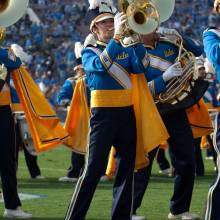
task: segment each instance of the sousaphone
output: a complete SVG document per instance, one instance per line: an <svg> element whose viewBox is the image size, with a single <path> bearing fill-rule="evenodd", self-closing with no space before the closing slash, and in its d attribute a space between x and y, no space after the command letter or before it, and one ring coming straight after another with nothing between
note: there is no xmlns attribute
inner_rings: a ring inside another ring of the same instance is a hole
<svg viewBox="0 0 220 220"><path fill-rule="evenodd" d="M13 24L19 20L25 13L26 10L28 6L29 0L0 0L0 27L7 27Z"/></svg>

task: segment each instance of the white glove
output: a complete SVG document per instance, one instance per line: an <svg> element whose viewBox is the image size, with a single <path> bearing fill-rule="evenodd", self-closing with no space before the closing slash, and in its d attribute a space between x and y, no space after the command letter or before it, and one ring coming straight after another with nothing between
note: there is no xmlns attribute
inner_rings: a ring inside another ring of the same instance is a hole
<svg viewBox="0 0 220 220"><path fill-rule="evenodd" d="M216 98L217 98L218 101L220 101L220 93L219 93Z"/></svg>
<svg viewBox="0 0 220 220"><path fill-rule="evenodd" d="M165 35L177 35L178 37L182 37L181 36L177 30L176 29L172 29L163 27L159 27L157 32Z"/></svg>
<svg viewBox="0 0 220 220"><path fill-rule="evenodd" d="M163 74L163 76L162 76L164 81L166 82L175 77L180 76L183 74L183 70L181 66L180 62L178 62L174 64L169 67Z"/></svg>
<svg viewBox="0 0 220 220"><path fill-rule="evenodd" d="M81 58L81 53L84 47L83 46L81 43L82 42L76 42L75 45L74 51L75 53L75 57L78 58L76 59Z"/></svg>
<svg viewBox="0 0 220 220"><path fill-rule="evenodd" d="M89 45L96 46L96 39L94 34L90 33L86 38L84 42L84 47L87 47Z"/></svg>
<svg viewBox="0 0 220 220"><path fill-rule="evenodd" d="M126 36L123 40L123 44L124 43L128 45L132 44L133 43L138 41L139 42L140 42L140 38L138 34L132 34L131 36L127 37Z"/></svg>
<svg viewBox="0 0 220 220"><path fill-rule="evenodd" d="M173 29L171 29L163 27L159 27L157 32L161 34L166 36L166 37L172 41L174 41L181 40L182 38L182 37L177 30Z"/></svg>
<svg viewBox="0 0 220 220"><path fill-rule="evenodd" d="M127 17L125 13L121 12L122 13L117 13L114 18L114 37L121 36L123 33L125 28L125 24L127 21Z"/></svg>
<svg viewBox="0 0 220 220"><path fill-rule="evenodd" d="M3 63L1 66L0 64L0 79L5 81L5 80L7 76L7 69L4 65Z"/></svg>
<svg viewBox="0 0 220 220"><path fill-rule="evenodd" d="M16 44L12 44L11 47L11 48L16 56L20 58L23 64L24 63L29 63L30 59L31 59L30 55L27 54L20 45Z"/></svg>

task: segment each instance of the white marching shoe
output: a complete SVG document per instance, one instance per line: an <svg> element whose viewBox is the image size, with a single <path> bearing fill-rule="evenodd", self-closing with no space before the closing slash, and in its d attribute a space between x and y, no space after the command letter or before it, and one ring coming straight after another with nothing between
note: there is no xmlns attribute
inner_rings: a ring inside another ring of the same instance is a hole
<svg viewBox="0 0 220 220"><path fill-rule="evenodd" d="M146 220L145 216L132 215L132 220Z"/></svg>
<svg viewBox="0 0 220 220"><path fill-rule="evenodd" d="M61 182L68 182L75 183L79 180L77 179L79 178L71 177L63 176L65 177L60 177L58 180Z"/></svg>
<svg viewBox="0 0 220 220"><path fill-rule="evenodd" d="M171 213L169 213L168 218L169 219L174 219L189 220L200 220L201 218L196 214L188 212L186 212L179 214L175 215Z"/></svg>
<svg viewBox="0 0 220 220"><path fill-rule="evenodd" d="M32 214L28 213L27 213L23 211L18 207L18 208L14 210L12 209L5 209L3 216L4 218L8 218L17 219L15 218L22 219L28 219L32 217Z"/></svg>

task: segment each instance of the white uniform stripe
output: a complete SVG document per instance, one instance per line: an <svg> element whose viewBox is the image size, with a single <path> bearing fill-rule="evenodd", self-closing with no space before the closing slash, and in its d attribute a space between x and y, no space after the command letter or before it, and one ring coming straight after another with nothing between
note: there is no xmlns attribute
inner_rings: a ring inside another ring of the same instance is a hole
<svg viewBox="0 0 220 220"><path fill-rule="evenodd" d="M213 142L214 148L216 151L218 156L217 159L217 163L218 175L216 180L212 187L211 186L208 193L207 204L205 216L205 219L203 220L213 220L211 219L212 209L213 195L214 191L218 185L220 180L220 163L219 158L220 152L217 146L216 139L217 132L218 126L217 128L218 122L218 118L220 113L219 111L215 119L214 128L215 128L213 138Z"/></svg>
<svg viewBox="0 0 220 220"><path fill-rule="evenodd" d="M129 77L125 71L117 65L113 63L109 69L108 71L122 86L127 89L131 89L132 87L132 85Z"/></svg>
<svg viewBox="0 0 220 220"><path fill-rule="evenodd" d="M170 62L163 60L158 57L157 57L150 55L149 56L150 62L150 66L154 67L155 68L159 69L163 71L166 71L172 64Z"/></svg>
<svg viewBox="0 0 220 220"><path fill-rule="evenodd" d="M219 38L220 36L220 30L213 29L209 30L208 31L215 33Z"/></svg>
<svg viewBox="0 0 220 220"><path fill-rule="evenodd" d="M148 66L149 62L150 62L148 53L147 52L142 60L142 62L145 68Z"/></svg>
<svg viewBox="0 0 220 220"><path fill-rule="evenodd" d="M75 190L73 194L72 198L70 202L70 204L68 208L66 216L64 220L70 220L71 216L73 212L76 201L78 197L79 192L81 188L83 182L87 171L88 169L88 160L90 151L89 146L89 140L87 142L88 143L87 146L88 151L87 152L85 160L85 167L82 175L78 180L76 185ZM88 137L86 138L90 139L89 138L90 131L89 130ZM91 131L91 128L90 129Z"/></svg>
<svg viewBox="0 0 220 220"><path fill-rule="evenodd" d="M100 57L101 61L105 63L104 64L107 68L108 69L112 63L112 62L109 56L108 55L107 51L105 50L101 53Z"/></svg>
<svg viewBox="0 0 220 220"><path fill-rule="evenodd" d="M131 89L132 87L132 86L129 75L127 73L122 67L120 68L119 64L117 65L113 63L108 70L107 70L110 75L119 83L125 88L127 89ZM94 52L99 56L103 55L102 54L102 53L99 49L90 47L88 48L90 49Z"/></svg>

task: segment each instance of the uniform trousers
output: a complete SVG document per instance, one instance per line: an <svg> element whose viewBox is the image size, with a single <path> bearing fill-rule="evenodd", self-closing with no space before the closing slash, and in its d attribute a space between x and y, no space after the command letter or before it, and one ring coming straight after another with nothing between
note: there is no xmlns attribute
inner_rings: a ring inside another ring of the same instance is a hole
<svg viewBox="0 0 220 220"><path fill-rule="evenodd" d="M197 138L194 139L195 147L195 157L196 175L199 176L204 176L204 173L205 171L203 159L200 145L201 141L201 137Z"/></svg>
<svg viewBox="0 0 220 220"><path fill-rule="evenodd" d="M30 154L24 145L21 135L20 128L18 123L16 123L16 149L17 153L16 157L17 163L18 165L18 161L19 149L21 147L23 149L25 157L26 164L28 168L31 178L34 178L42 174L41 173L41 172L37 162L37 156L35 155Z"/></svg>
<svg viewBox="0 0 220 220"><path fill-rule="evenodd" d="M15 134L15 128L14 121L11 110L9 105L7 106L0 106L0 142L1 140L0 149L0 170L2 186L3 193L5 205L6 210L7 209L15 209L19 206L21 206L21 204L20 200L18 196L17 188L16 167L16 157Z"/></svg>
<svg viewBox="0 0 220 220"><path fill-rule="evenodd" d="M170 168L170 166L169 162L166 157L165 152L165 151L166 150L162 149L159 148L157 152L156 158L157 160L157 162L159 166L160 170L165 170Z"/></svg>
<svg viewBox="0 0 220 220"><path fill-rule="evenodd" d="M191 128L188 122L188 119L185 110L177 110L179 111L162 116L165 125L170 135L170 137L168 141L169 145L169 151L172 165L175 169L174 190L170 203L170 212L173 214L180 214L184 212L189 211L193 188L194 184L195 172L195 165L194 142ZM136 213L137 208L140 207L149 179L149 174L150 176L152 166L151 165L135 173L134 184L134 213ZM153 160L155 155L154 150L150 155L150 160Z"/></svg>
<svg viewBox="0 0 220 220"><path fill-rule="evenodd" d="M67 177L72 178L78 178L81 174L84 166L85 160L85 156L78 153L72 152L71 157L71 165L68 170L67 173Z"/></svg>
<svg viewBox="0 0 220 220"><path fill-rule="evenodd" d="M217 154L217 175L216 179L212 185L210 186L207 199L206 211L205 212L204 220L219 220L220 218L220 174L220 112L218 112L217 117L216 115L214 127L215 129L213 138L214 148Z"/></svg>
<svg viewBox="0 0 220 220"><path fill-rule="evenodd" d="M113 186L112 220L127 220L131 219L132 212L133 180L133 176L135 160L136 130L136 125L134 112L132 106L127 107L101 108L92 108L91 111L92 115L90 121L90 131L89 150L86 159L86 164L82 175L78 181L66 215L65 220L84 220L88 209L92 200L96 187L107 166L109 153L112 145L116 148L116 153L117 169L116 171L115 182Z"/></svg>

